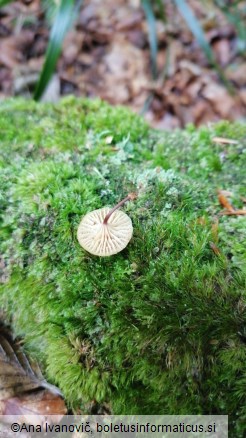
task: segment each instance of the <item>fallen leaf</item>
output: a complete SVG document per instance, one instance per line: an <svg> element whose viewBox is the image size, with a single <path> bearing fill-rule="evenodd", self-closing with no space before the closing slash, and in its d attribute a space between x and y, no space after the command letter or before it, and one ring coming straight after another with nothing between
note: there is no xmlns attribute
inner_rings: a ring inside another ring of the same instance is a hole
<svg viewBox="0 0 246 438"><path fill-rule="evenodd" d="M227 70L226 69L226 73L229 79L236 83L239 86L245 86L246 70L246 62L245 62L240 65L234 64L230 64Z"/></svg>
<svg viewBox="0 0 246 438"><path fill-rule="evenodd" d="M218 190L218 199L221 205L226 208L228 212L232 212L231 213L235 211L233 207L230 203L225 194L224 191L220 190Z"/></svg>
<svg viewBox="0 0 246 438"><path fill-rule="evenodd" d="M202 96L210 102L216 112L224 118L230 118L232 110L236 110L235 100L233 98L226 89L222 86L210 80L204 87L202 91Z"/></svg>
<svg viewBox="0 0 246 438"><path fill-rule="evenodd" d="M224 15L216 8L212 11L206 7L206 2L191 0L191 6L206 33L206 37L214 51L216 57L227 78L232 82L237 92L233 96L228 93L212 66L208 64L206 57L199 47L187 25L177 12L174 2L165 2L165 23L159 13L155 14L155 27L158 43L157 64L159 75L156 82L152 85L149 39L149 30L140 0L121 0L113 1L86 0L78 12L73 28L68 34L64 42L56 73L60 83L60 92L55 95L73 94L77 96L98 97L106 100L114 105L125 104L137 113L141 112L152 126L161 129L171 129L180 128L191 122L197 126L224 119L235 120L243 118L246 104L245 75L246 64L242 54L238 53L237 42L238 37L234 26L228 22ZM49 33L46 17L40 0L24 0L10 3L4 7L0 27L0 99L16 94L28 95L33 87L33 74L38 74L43 64Z"/></svg>
<svg viewBox="0 0 246 438"><path fill-rule="evenodd" d="M243 105L246 106L246 89L241 89L239 93L239 96Z"/></svg>
<svg viewBox="0 0 246 438"><path fill-rule="evenodd" d="M0 64L9 68L10 69L12 69L17 65L18 61L19 54L17 49L16 38L12 37L8 37L8 38L3 39L0 44Z"/></svg>
<svg viewBox="0 0 246 438"><path fill-rule="evenodd" d="M116 25L116 30L121 31L126 31L140 25L143 19L143 14L141 10L136 10L131 12L133 13L130 16L127 10L127 12L126 16L122 18L121 19Z"/></svg>
<svg viewBox="0 0 246 438"><path fill-rule="evenodd" d="M40 421L45 422L47 415L55 415L55 421L59 421L67 412L64 401L58 388L50 384L45 380L37 363L30 361L21 349L18 343L14 342L8 331L0 324L0 415L19 415L22 422L28 422L28 415L35 415L39 425Z"/></svg>
<svg viewBox="0 0 246 438"><path fill-rule="evenodd" d="M186 59L182 59L179 63L180 68L182 69L186 69L190 71L191 72L193 76L198 76L202 75L203 72L200 66Z"/></svg>
<svg viewBox="0 0 246 438"><path fill-rule="evenodd" d="M223 38L213 42L212 47L214 51L218 62L223 66L227 65L230 61L233 55L232 52L230 45L230 42L228 38Z"/></svg>
<svg viewBox="0 0 246 438"><path fill-rule="evenodd" d="M84 38L82 34L74 31L70 31L66 36L64 40L63 47L63 58L66 64L73 64L76 60L81 50L81 49L83 42L83 38Z"/></svg>

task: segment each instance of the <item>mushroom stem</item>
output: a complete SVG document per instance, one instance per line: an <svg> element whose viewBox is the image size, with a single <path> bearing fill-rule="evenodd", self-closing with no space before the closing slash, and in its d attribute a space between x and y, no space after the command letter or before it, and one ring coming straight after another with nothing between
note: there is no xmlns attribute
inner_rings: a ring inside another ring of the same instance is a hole
<svg viewBox="0 0 246 438"><path fill-rule="evenodd" d="M103 224L107 224L108 221L110 217L113 213L114 211L118 209L128 201L131 200L135 200L137 197L136 193L129 193L127 197L120 201L116 206L111 209L105 217L103 223Z"/></svg>

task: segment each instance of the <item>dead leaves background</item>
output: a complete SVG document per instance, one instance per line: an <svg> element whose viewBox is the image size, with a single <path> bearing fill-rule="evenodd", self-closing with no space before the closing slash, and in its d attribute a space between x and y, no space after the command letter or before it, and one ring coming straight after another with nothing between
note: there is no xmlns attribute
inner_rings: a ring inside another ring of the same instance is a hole
<svg viewBox="0 0 246 438"><path fill-rule="evenodd" d="M172 1L165 1L167 20L165 24L160 18L156 22L159 47L157 60L159 76L157 81L152 82L147 24L139 0L115 1L85 0L74 29L67 35L57 69L57 74L51 88L52 100L58 99L61 95L70 94L93 97L98 96L114 105L119 104L127 105L137 112L145 111L146 120L154 127L171 129L191 122L197 125L222 119L234 120L242 118L245 114L246 102L246 61L237 49L237 38L235 30L218 10L214 11L212 0L205 8L205 3L194 0L188 0L205 31L207 39L211 45L218 61L235 88L234 96L230 95L225 87L219 80L215 72L208 64L204 54L193 37L186 24L176 11ZM23 1L7 5L1 13L0 38L0 98L17 94L25 95L31 92L42 65L49 34L46 20L42 11L40 0Z"/></svg>

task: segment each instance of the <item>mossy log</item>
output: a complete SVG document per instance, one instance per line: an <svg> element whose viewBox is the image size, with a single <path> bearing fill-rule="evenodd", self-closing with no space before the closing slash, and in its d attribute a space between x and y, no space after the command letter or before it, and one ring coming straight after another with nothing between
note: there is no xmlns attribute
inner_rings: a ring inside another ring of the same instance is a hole
<svg viewBox="0 0 246 438"><path fill-rule="evenodd" d="M1 270L0 305L12 323L15 333L24 337L26 348L39 359L48 378L60 387L70 407L84 409L92 400L109 405L112 412L118 414L228 414L233 437L242 437L246 431L246 346L245 281L246 277L245 242L246 216L220 215L223 209L218 200L217 189L230 190L233 207L242 209L245 195L245 124L223 122L198 129L190 125L186 130L167 133L152 130L139 118L123 108L113 108L99 101L79 100L68 97L56 105L10 100L2 102L0 106ZM138 191L138 198L122 207L133 222L133 238L123 251L110 257L93 256L82 249L76 238L77 229L83 215L95 209L114 205L129 193ZM233 139L232 143L213 142L215 136Z"/></svg>

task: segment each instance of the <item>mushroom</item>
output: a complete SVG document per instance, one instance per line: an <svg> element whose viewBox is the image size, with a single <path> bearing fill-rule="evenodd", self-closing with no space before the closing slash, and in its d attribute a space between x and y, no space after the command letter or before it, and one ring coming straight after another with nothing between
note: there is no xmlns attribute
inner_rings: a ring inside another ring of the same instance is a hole
<svg viewBox="0 0 246 438"><path fill-rule="evenodd" d="M132 237L133 231L132 222L129 216L123 212L118 210L123 204L129 200L133 200L137 197L135 193L131 193L111 209L108 207L101 208L88 213L84 216L78 227L77 236L80 245L91 254L99 256L109 256L117 253L123 250L127 245Z"/></svg>

